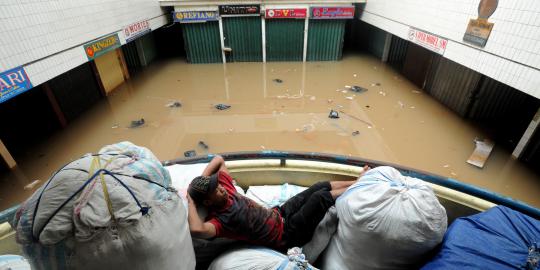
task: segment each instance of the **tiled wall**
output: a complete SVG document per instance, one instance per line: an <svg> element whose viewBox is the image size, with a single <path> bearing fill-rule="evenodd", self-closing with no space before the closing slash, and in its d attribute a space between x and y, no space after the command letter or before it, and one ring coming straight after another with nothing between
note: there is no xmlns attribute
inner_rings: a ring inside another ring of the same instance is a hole
<svg viewBox="0 0 540 270"><path fill-rule="evenodd" d="M89 41L117 31L123 44L125 42L122 30L124 26L143 20L149 20L152 29L159 28L167 22L164 9L159 6L158 0L71 0L67 1L53 0L0 0L0 72L19 66L24 66L34 87L87 61L82 45Z"/></svg>
<svg viewBox="0 0 540 270"><path fill-rule="evenodd" d="M405 39L410 26L441 36L449 40L444 56L454 61L536 97L540 99L540 0L499 0L498 8L488 20L495 24L487 44L483 49L462 41L465 32L470 19L476 19L479 0L403 0L399 1L387 0L369 0L365 7L361 19L382 29Z"/></svg>

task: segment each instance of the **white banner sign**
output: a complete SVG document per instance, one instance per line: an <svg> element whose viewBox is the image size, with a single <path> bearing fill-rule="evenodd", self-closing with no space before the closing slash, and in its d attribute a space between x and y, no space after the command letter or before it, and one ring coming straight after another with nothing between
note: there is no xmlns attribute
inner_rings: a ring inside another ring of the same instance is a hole
<svg viewBox="0 0 540 270"><path fill-rule="evenodd" d="M408 39L412 42L417 44L432 51L442 55L447 47L448 40L433 34L419 30L420 29L410 28L408 36Z"/></svg>
<svg viewBox="0 0 540 270"><path fill-rule="evenodd" d="M147 33L151 32L150 26L148 20L138 22L134 23L127 26L123 29L126 41L126 43L131 41Z"/></svg>

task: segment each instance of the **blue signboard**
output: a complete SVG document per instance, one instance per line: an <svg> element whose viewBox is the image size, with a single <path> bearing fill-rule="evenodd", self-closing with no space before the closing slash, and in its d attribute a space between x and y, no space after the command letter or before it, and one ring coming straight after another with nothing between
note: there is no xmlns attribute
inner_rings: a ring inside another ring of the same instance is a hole
<svg viewBox="0 0 540 270"><path fill-rule="evenodd" d="M7 71L0 73L0 104L32 88L33 87L23 67L18 67Z"/></svg>
<svg viewBox="0 0 540 270"><path fill-rule="evenodd" d="M197 22L216 21L218 20L218 12L216 11L180 11L178 12L174 12L173 14L173 18L174 22L187 23Z"/></svg>

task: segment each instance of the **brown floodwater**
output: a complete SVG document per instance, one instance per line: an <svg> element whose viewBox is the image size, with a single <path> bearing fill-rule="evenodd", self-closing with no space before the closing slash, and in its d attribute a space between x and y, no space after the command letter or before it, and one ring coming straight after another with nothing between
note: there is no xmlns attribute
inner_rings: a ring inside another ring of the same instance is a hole
<svg viewBox="0 0 540 270"><path fill-rule="evenodd" d="M120 87L109 97L101 101L65 128L33 149L36 154L18 158L18 169L0 176L0 208L6 208L22 201L38 187L23 189L25 185L35 180L45 181L54 171L65 163L89 152L96 152L104 145L126 140L150 148L161 161L181 157L186 150L196 150L198 154L258 150L311 151L353 156L395 163L453 178L498 192L540 207L540 177L511 156L510 152L501 147L495 147L484 168L480 169L465 163L475 148L473 140L477 137L488 137L478 128L464 120L413 85L392 68L369 55L348 55L340 62L307 62L240 63L192 65L181 59L172 59L156 62ZM345 85L357 85L367 88L368 92L356 93L347 90ZM132 120L145 118L145 125L137 128L128 128ZM231 109L220 111L213 107L220 103L231 105ZM340 119L327 118L331 109L339 111ZM170 108L165 105L174 101L181 101L181 108ZM208 151L197 145L202 140L209 146Z"/></svg>

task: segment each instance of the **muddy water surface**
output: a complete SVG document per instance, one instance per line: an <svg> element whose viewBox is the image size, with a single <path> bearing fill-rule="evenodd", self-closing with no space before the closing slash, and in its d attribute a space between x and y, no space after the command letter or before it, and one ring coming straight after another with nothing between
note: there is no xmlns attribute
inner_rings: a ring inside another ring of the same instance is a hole
<svg viewBox="0 0 540 270"><path fill-rule="evenodd" d="M60 132L35 149L36 154L18 159L19 169L0 176L0 207L4 208L16 204L32 193L36 188L22 189L25 185L37 179L43 182L61 165L88 152L96 152L103 145L125 140L150 148L160 159L165 160L183 156L184 151L195 150L200 154L238 151L269 150L310 151L354 156L396 163L468 182L522 200L540 208L540 177L513 159L508 151L496 146L483 170L465 163L474 149L473 138L487 136L414 86L391 68L368 55L349 55L339 62L279 63L246 63L191 65L181 58L157 62L122 86L111 96L103 100ZM367 92L357 93L347 90L346 85L356 85L368 88ZM145 125L129 129L130 121L145 118ZM219 102L231 105L230 109L221 111L214 108ZM327 116L332 109L339 112L340 119L331 119ZM181 108L170 108L165 105L174 101L181 101ZM197 145L202 140L209 146L208 151Z"/></svg>

